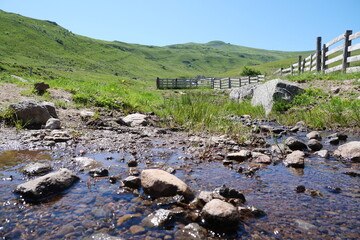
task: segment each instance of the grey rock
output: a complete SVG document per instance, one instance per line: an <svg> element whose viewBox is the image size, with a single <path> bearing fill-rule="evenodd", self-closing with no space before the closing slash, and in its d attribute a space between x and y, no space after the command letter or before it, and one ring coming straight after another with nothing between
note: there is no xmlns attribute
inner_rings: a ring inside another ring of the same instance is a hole
<svg viewBox="0 0 360 240"><path fill-rule="evenodd" d="M113 214L113 212L111 208L106 206L99 206L101 207L96 207L91 210L91 214L92 213L94 217L99 218L111 218Z"/></svg>
<svg viewBox="0 0 360 240"><path fill-rule="evenodd" d="M109 173L108 169L104 168L95 168L97 169L92 169L89 171L89 175L93 177L104 177L109 175Z"/></svg>
<svg viewBox="0 0 360 240"><path fill-rule="evenodd" d="M42 103L32 100L26 100L28 101L24 101L12 104L9 107L10 110L13 111L14 117L16 119L21 120L24 125L25 123L28 127L33 128L41 128L42 125L45 125L49 118L53 117L50 113L46 106Z"/></svg>
<svg viewBox="0 0 360 240"><path fill-rule="evenodd" d="M71 171L65 168L63 168L56 172L45 175L29 181L19 185L15 188L14 192L20 194L25 198L32 199L40 199L63 191L67 189L73 185L79 178Z"/></svg>
<svg viewBox="0 0 360 240"><path fill-rule="evenodd" d="M23 172L24 174L33 176L36 175L40 175L51 171L52 169L52 168L49 164L41 163L32 163L27 165L26 165L23 170Z"/></svg>
<svg viewBox="0 0 360 240"><path fill-rule="evenodd" d="M253 96L254 89L259 85L257 84L249 84L251 85L246 85L242 87L238 88L233 88L230 93L230 99L234 101L241 102L245 99L251 99Z"/></svg>
<svg viewBox="0 0 360 240"><path fill-rule="evenodd" d="M300 219L295 219L294 221L298 226L300 228L307 231L317 228L316 226L310 223Z"/></svg>
<svg viewBox="0 0 360 240"><path fill-rule="evenodd" d="M269 164L272 162L270 157L262 153L256 152L252 152L252 162L256 163Z"/></svg>
<svg viewBox="0 0 360 240"><path fill-rule="evenodd" d="M281 100L283 101L290 102L295 96L304 90L291 82L278 79L276 79L264 83L259 85L254 89L251 104L255 106L261 105L264 109L267 116L271 111L275 101Z"/></svg>
<svg viewBox="0 0 360 240"><path fill-rule="evenodd" d="M219 199L220 198L216 196L219 195L225 198L233 198L240 199L242 203L245 203L246 200L244 195L239 191L233 188L227 187L224 184L224 186L217 188L213 191L213 198L215 198Z"/></svg>
<svg viewBox="0 0 360 240"><path fill-rule="evenodd" d="M47 120L45 127L45 129L60 129L61 127L61 123L59 119L53 118L51 118Z"/></svg>
<svg viewBox="0 0 360 240"><path fill-rule="evenodd" d="M96 168L101 166L102 164L102 163L95 160L91 158L85 157L77 157L72 160L80 167L80 168L84 170L88 170Z"/></svg>
<svg viewBox="0 0 360 240"><path fill-rule="evenodd" d="M94 234L90 236L83 238L81 239L84 240L126 240L123 238L117 237L109 235L110 234L102 233L98 233Z"/></svg>
<svg viewBox="0 0 360 240"><path fill-rule="evenodd" d="M134 176L130 176L128 177L123 180L122 181L124 185L125 186L131 188L140 188L141 186L141 179L138 177Z"/></svg>
<svg viewBox="0 0 360 240"><path fill-rule="evenodd" d="M95 112L86 110L84 110L80 112L80 117L84 120L89 120L89 119L94 117L95 116Z"/></svg>
<svg viewBox="0 0 360 240"><path fill-rule="evenodd" d="M207 239L207 230L196 223L191 223L187 225L182 229L181 229L176 232L175 231L174 239L177 240L200 240Z"/></svg>
<svg viewBox="0 0 360 240"><path fill-rule="evenodd" d="M150 228L154 227L158 227L163 226L167 224L172 221L175 215L172 211L163 209L159 209L157 210L146 217L141 221L142 225Z"/></svg>
<svg viewBox="0 0 360 240"><path fill-rule="evenodd" d="M240 152L230 153L228 153L226 158L229 160L233 160L238 161L240 162L245 161L249 158L251 157L251 151L247 150L240 150Z"/></svg>
<svg viewBox="0 0 360 240"><path fill-rule="evenodd" d="M58 116L56 112L55 105L51 102L42 102L42 105L45 106L52 118L58 118Z"/></svg>
<svg viewBox="0 0 360 240"><path fill-rule="evenodd" d="M333 134L332 134L327 137L327 138L331 139L332 138L337 138L342 141L346 141L348 137L347 135L343 133L338 132Z"/></svg>
<svg viewBox="0 0 360 240"><path fill-rule="evenodd" d="M149 116L142 114L136 113L127 116L121 119L126 123L126 124L132 127L139 126L145 126L149 124L148 117Z"/></svg>
<svg viewBox="0 0 360 240"><path fill-rule="evenodd" d="M285 145L286 145L292 150L303 150L307 149L307 145L302 141L293 137L290 137L285 140Z"/></svg>
<svg viewBox="0 0 360 240"><path fill-rule="evenodd" d="M202 210L202 216L204 220L211 228L220 229L233 229L237 227L239 225L240 221L240 215L238 209L231 204L221 200L217 199L212 200L206 204Z"/></svg>
<svg viewBox="0 0 360 240"><path fill-rule="evenodd" d="M288 155L287 156L285 160L283 162L286 167L304 168L304 162L305 154L301 151L297 150Z"/></svg>
<svg viewBox="0 0 360 240"><path fill-rule="evenodd" d="M311 139L315 139L320 141L322 138L320 134L321 133L317 131L313 131L309 133L306 135L307 138L311 140Z"/></svg>
<svg viewBox="0 0 360 240"><path fill-rule="evenodd" d="M333 145L338 145L340 141L338 137L333 137L331 138L327 141L327 142Z"/></svg>
<svg viewBox="0 0 360 240"><path fill-rule="evenodd" d="M165 171L158 169L148 169L142 171L141 176L141 184L144 192L154 198L172 196L178 195L183 195L186 200L191 200L194 196L192 190L181 180L175 176Z"/></svg>
<svg viewBox="0 0 360 240"><path fill-rule="evenodd" d="M360 162L360 141L352 141L340 146L339 146L337 150L334 152L334 156L347 160L349 160L355 162Z"/></svg>
<svg viewBox="0 0 360 240"><path fill-rule="evenodd" d="M330 155L328 150L321 150L314 153L320 157L325 158L329 158Z"/></svg>
<svg viewBox="0 0 360 240"><path fill-rule="evenodd" d="M322 149L323 145L318 140L314 139L310 139L307 144L307 145L310 149L314 151L318 151Z"/></svg>

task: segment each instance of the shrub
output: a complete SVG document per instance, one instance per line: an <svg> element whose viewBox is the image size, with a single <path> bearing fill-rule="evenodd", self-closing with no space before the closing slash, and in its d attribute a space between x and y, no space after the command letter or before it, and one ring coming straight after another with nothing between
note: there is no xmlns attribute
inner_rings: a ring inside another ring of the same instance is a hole
<svg viewBox="0 0 360 240"><path fill-rule="evenodd" d="M245 66L240 74L242 76L254 76L261 75L261 72L258 70L248 67Z"/></svg>

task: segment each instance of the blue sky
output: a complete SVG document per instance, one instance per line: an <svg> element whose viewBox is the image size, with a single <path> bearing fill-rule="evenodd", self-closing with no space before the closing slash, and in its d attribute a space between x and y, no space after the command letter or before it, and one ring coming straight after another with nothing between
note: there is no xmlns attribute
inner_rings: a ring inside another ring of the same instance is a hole
<svg viewBox="0 0 360 240"><path fill-rule="evenodd" d="M214 40L218 40L237 45L273 50L293 51L310 50L315 49L316 37L322 35L324 43L331 40L348 29L356 32L360 31L360 0L303 0L299 1L291 0L151 0L104 0L100 1L86 0L63 0L59 1L39 0L0 0L0 9L33 18L54 21L63 27L75 33L93 38L111 41L115 40L132 43L161 46L173 44L191 42L204 43Z"/></svg>

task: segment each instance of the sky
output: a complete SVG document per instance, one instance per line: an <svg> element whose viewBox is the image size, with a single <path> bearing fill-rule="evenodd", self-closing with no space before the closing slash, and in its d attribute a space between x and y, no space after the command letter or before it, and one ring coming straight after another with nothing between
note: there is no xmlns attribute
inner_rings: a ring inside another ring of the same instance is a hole
<svg viewBox="0 0 360 240"><path fill-rule="evenodd" d="M294 51L314 50L316 46L316 37L321 36L324 44L348 30L360 32L360 0L201 0L77 0L63 0L59 1L41 0L0 0L0 9L6 11L37 19L55 21L61 26L77 34L97 39L149 45L161 46L191 42L204 43L215 40L219 40L236 45L271 50Z"/></svg>

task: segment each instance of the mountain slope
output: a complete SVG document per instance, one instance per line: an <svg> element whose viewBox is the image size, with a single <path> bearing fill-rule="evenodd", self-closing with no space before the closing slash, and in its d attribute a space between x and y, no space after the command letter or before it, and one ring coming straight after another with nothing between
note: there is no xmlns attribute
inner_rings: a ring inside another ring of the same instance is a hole
<svg viewBox="0 0 360 240"><path fill-rule="evenodd" d="M130 78L152 79L157 76L164 77L176 77L200 75L211 75L218 74L247 65L254 65L304 54L297 52L290 52L272 51L243 47L229 44L219 41L215 41L204 44L190 43L173 45L162 47L129 44L117 41L112 42L93 39L75 34L50 21L37 20L6 12L0 10L0 28L2 32L0 36L0 67L7 69L19 67L26 68L32 67L40 70L63 72L74 72L81 71L110 74Z"/></svg>

